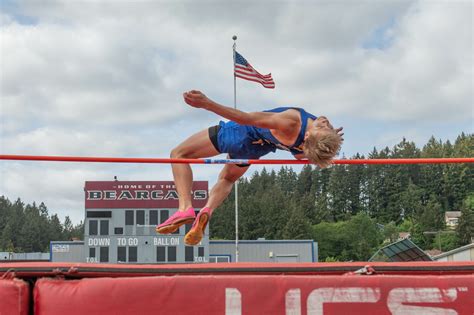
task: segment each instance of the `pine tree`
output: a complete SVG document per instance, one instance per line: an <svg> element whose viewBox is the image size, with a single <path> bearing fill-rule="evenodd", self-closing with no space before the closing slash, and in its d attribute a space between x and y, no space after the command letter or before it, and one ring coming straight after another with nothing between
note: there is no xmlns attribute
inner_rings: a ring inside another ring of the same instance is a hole
<svg viewBox="0 0 474 315"><path fill-rule="evenodd" d="M76 239L80 240L83 239L84 233L84 222L82 221L80 221L80 223L74 226L72 231L71 234L71 239Z"/></svg>
<svg viewBox="0 0 474 315"><path fill-rule="evenodd" d="M428 200L431 196L435 196L443 206L444 210L448 208L448 204L446 196L446 186L445 177L446 165L440 164L427 164L421 166L421 184L424 189L425 193L423 197L424 202ZM421 157L426 158L441 158L447 156L443 144L441 140L437 140L432 136L422 150Z"/></svg>
<svg viewBox="0 0 474 315"><path fill-rule="evenodd" d="M295 208L290 215L286 225L283 230L282 237L284 239L289 239L287 240L296 239L311 239L311 227L301 208Z"/></svg>
<svg viewBox="0 0 474 315"><path fill-rule="evenodd" d="M471 163L467 163L463 164L445 164L444 180L445 184L443 188L446 197L447 205L446 210L451 210L458 211L462 206L463 202L468 195L470 193L474 191L474 165ZM465 135L463 132L456 140L451 153L456 157L470 157L474 156L474 135Z"/></svg>
<svg viewBox="0 0 474 315"><path fill-rule="evenodd" d="M328 203L331 215L333 221L346 220L350 217L351 211L350 203L347 197L349 194L349 184L346 179L347 177L347 165L334 165L330 176L328 188Z"/></svg>
<svg viewBox="0 0 474 315"><path fill-rule="evenodd" d="M314 217L311 221L312 224L317 224L323 221L332 221L332 218L329 207L328 195L329 187L330 175L332 171L332 168L325 168L323 169L316 169L313 173L313 178L312 193L314 196Z"/></svg>
<svg viewBox="0 0 474 315"><path fill-rule="evenodd" d="M393 221L392 216L388 211L389 199L389 192L388 192L390 180L389 167L391 165L371 165L367 167L366 176L366 181L362 192L364 196L365 208L365 212L376 219L379 222L387 223L388 222ZM387 147L379 152L375 149L369 154L369 159L384 159L389 157L390 151L388 147Z"/></svg>
<svg viewBox="0 0 474 315"><path fill-rule="evenodd" d="M362 190L366 179L365 176L365 165L349 165L347 168L346 177L347 189L347 193L346 197L348 202L348 211L353 215L357 214L359 211L363 210ZM364 159L364 157L359 154L354 155L354 159Z"/></svg>
<svg viewBox="0 0 474 315"><path fill-rule="evenodd" d="M65 219L65 221L63 227L63 238L67 240L71 240L73 229L74 228L72 222L69 217L70 216L66 216Z"/></svg>
<svg viewBox="0 0 474 315"><path fill-rule="evenodd" d="M51 240L49 237L49 215L48 210L45 204L41 202L38 208L40 216L39 219L40 241L40 243L42 247L42 251L48 251L49 249L49 245Z"/></svg>
<svg viewBox="0 0 474 315"><path fill-rule="evenodd" d="M298 196L301 196L306 194L306 193L311 191L313 185L312 166L308 164L302 168L302 169L298 177L296 184L296 192Z"/></svg>
<svg viewBox="0 0 474 315"><path fill-rule="evenodd" d="M20 232L25 222L24 204L19 197L11 206L9 210L9 217L7 222L10 226L11 230L14 232L10 234L9 239L5 239L5 241L11 241L16 251L22 251L21 245L23 242Z"/></svg>
<svg viewBox="0 0 474 315"><path fill-rule="evenodd" d="M49 230L48 232L50 240L62 240L63 232L63 227L56 213L50 217L50 221Z"/></svg>
<svg viewBox="0 0 474 315"><path fill-rule="evenodd" d="M425 194L424 190L416 185L410 180L405 190L398 196L399 202L398 204L399 208L396 213L393 214L392 217L395 222L399 223L407 217L412 217L420 213L422 208L422 201Z"/></svg>
<svg viewBox="0 0 474 315"><path fill-rule="evenodd" d="M297 179L298 177L291 167L289 167L283 166L278 173L277 177L277 181L279 184L281 190L286 196L291 197L293 194L295 190L297 183Z"/></svg>
<svg viewBox="0 0 474 315"><path fill-rule="evenodd" d="M409 183L415 183L419 182L419 165L388 165L386 169L387 173L384 181L386 197L387 202L380 217L381 222L399 222L402 214L400 207L400 199ZM395 146L393 148L389 154L389 157L394 158L402 158L419 157L419 151L413 142L408 142L404 137L401 142Z"/></svg>
<svg viewBox="0 0 474 315"><path fill-rule="evenodd" d="M422 206L420 213L417 214L416 220L416 224L414 232L412 235L420 242L416 244L424 248L430 248L434 238L435 233L443 230L445 226L444 219L444 212L441 205L437 200L437 198L432 194L427 204Z"/></svg>
<svg viewBox="0 0 474 315"><path fill-rule="evenodd" d="M465 200L461 209L461 216L456 230L460 245L465 245L474 242L474 194L470 194Z"/></svg>
<svg viewBox="0 0 474 315"><path fill-rule="evenodd" d="M39 209L37 208L35 203L32 205L26 205L24 212L25 214L25 220L22 225L21 229L19 231L21 238L18 243L19 247L21 247L23 251L28 252L39 252L43 250L45 246L41 242L42 236L40 222L40 216Z"/></svg>
<svg viewBox="0 0 474 315"><path fill-rule="evenodd" d="M0 238L0 250L5 251L9 251L13 252L15 249L15 247L13 243L13 237L14 231L11 224L7 223L4 227L1 233Z"/></svg>
<svg viewBox="0 0 474 315"><path fill-rule="evenodd" d="M10 201L6 198L4 196L0 196L0 232L4 228L9 218L10 214L10 209L12 205Z"/></svg>

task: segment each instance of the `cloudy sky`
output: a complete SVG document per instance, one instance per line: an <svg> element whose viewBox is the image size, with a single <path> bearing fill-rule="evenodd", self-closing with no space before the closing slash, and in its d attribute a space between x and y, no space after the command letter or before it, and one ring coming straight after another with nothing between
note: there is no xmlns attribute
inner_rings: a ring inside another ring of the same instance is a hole
<svg viewBox="0 0 474 315"><path fill-rule="evenodd" d="M241 80L237 82L238 107L245 111L256 111L281 106L303 107L316 115L324 114L337 126L345 126L345 143L341 153L347 156L395 145L404 137L422 147L432 135L439 139L452 141L462 132L473 133L473 5L471 1L338 0L334 1L198 1L110 1L77 0L65 1L21 1L1 0L0 20L0 154L107 156L126 157L168 157L171 149L190 135L219 121L219 117L209 112L189 107L182 101L182 92L197 88L218 102L233 106L233 90L232 35L238 35L237 49L261 73L272 73L277 87L273 90L265 89L256 83ZM62 220L68 214L76 224L84 217L84 180L112 180L115 175L121 180L172 180L170 165L92 164L0 161L0 194L14 200L19 197L26 202L45 202L51 213L58 213ZM194 166L196 180L207 180L213 184L221 166ZM267 158L291 158L286 152L280 152ZM247 176L262 167L252 166Z"/></svg>

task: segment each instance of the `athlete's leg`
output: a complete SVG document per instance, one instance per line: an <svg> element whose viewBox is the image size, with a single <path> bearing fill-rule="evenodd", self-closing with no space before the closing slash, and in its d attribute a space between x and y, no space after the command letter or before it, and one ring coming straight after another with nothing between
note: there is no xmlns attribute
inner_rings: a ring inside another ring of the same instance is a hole
<svg viewBox="0 0 474 315"><path fill-rule="evenodd" d="M186 235L184 240L187 245L195 245L199 243L203 237L204 231L209 221L213 211L216 208L225 200L231 191L234 183L236 181L245 173L249 166L241 167L232 164L224 165L224 168L221 172L217 182L211 190L208 201L205 207L201 209L190 230Z"/></svg>
<svg viewBox="0 0 474 315"><path fill-rule="evenodd" d="M209 132L207 128L191 136L171 151L170 158L201 158L214 156L220 154L213 145L209 137ZM191 168L189 164L172 164L172 168L175 184L179 198L179 210L183 211L192 206L191 192L192 188L193 176Z"/></svg>
<svg viewBox="0 0 474 315"><path fill-rule="evenodd" d="M231 191L235 182L246 172L249 166L244 167L233 164L226 164L223 169L219 175L218 180L211 190L208 201L205 207L209 207L211 210L211 215L213 210L220 206L227 197Z"/></svg>
<svg viewBox="0 0 474 315"><path fill-rule="evenodd" d="M194 209L192 207L191 190L192 188L193 176L191 168L188 164L172 164L172 169L176 188L178 193L179 203L178 211L175 213L164 222L157 226L156 231L161 234L167 234L175 232L181 225L191 223L194 221L195 217ZM171 158L200 158L212 156L219 154L210 140L208 128L193 135L171 151Z"/></svg>

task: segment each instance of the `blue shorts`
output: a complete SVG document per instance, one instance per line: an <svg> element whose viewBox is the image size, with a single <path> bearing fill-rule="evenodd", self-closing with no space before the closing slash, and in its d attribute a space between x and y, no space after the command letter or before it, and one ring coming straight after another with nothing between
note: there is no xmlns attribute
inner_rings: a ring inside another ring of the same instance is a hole
<svg viewBox="0 0 474 315"><path fill-rule="evenodd" d="M228 153L230 159L257 159L271 152L275 152L276 147L270 144L261 141L255 133L252 126L243 126L231 121L229 122L221 122L217 126L209 127L209 136L215 148L221 153ZM260 142L257 145L256 142Z"/></svg>

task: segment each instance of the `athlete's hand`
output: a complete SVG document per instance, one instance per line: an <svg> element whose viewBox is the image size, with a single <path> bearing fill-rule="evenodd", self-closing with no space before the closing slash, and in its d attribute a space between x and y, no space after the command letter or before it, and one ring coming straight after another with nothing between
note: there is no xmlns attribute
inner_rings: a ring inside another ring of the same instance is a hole
<svg viewBox="0 0 474 315"><path fill-rule="evenodd" d="M342 141L343 141L345 140L341 137L345 134L342 132L341 132L343 129L343 127L338 127L340 128L335 129L336 133L340 136Z"/></svg>
<svg viewBox="0 0 474 315"><path fill-rule="evenodd" d="M185 102L191 106L197 108L206 108L210 101L207 97L206 95L199 91L195 90L193 90L183 93L183 97Z"/></svg>

